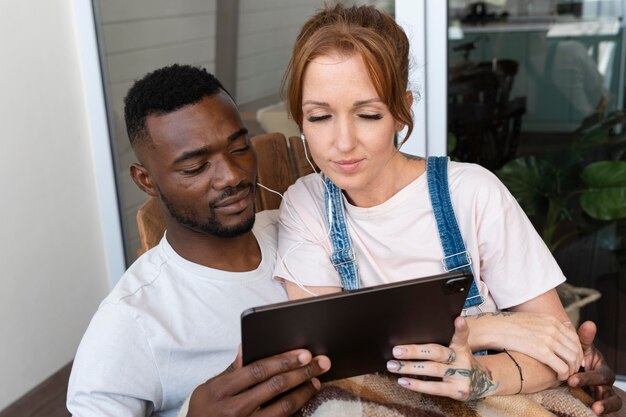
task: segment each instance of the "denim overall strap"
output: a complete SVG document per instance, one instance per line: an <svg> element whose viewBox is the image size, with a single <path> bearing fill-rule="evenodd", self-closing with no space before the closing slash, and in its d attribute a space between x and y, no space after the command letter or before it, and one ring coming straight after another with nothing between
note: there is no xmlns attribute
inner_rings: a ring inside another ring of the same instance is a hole
<svg viewBox="0 0 626 417"><path fill-rule="evenodd" d="M448 176L447 172L448 162L448 157L428 157L427 162L427 181L431 202L437 225L444 254L442 261L443 267L446 272L456 270L471 270L472 261L469 253L466 249L462 236L459 229L452 204L448 186ZM464 309L482 304L484 300L477 289L476 282L473 281L464 305Z"/></svg>
<svg viewBox="0 0 626 417"><path fill-rule="evenodd" d="M328 223L330 230L330 239L333 251L331 255L331 261L341 278L343 290L353 290L359 288L360 282L356 260L354 251L347 227L341 190L328 178L326 178L325 197L325 205Z"/></svg>

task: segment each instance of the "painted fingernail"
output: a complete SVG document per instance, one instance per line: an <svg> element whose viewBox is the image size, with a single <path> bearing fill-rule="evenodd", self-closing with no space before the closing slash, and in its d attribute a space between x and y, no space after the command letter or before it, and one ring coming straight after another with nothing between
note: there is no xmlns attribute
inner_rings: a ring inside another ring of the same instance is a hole
<svg viewBox="0 0 626 417"><path fill-rule="evenodd" d="M322 370L326 370L330 368L331 364L329 359L326 357L320 357L318 360L318 364Z"/></svg>
<svg viewBox="0 0 626 417"><path fill-rule="evenodd" d="M401 378L399 379L398 380L398 384L402 386L406 387L410 386L410 382L407 379Z"/></svg>
<svg viewBox="0 0 626 417"><path fill-rule="evenodd" d="M398 347L394 347L393 350L393 355L397 357L403 355L406 351L406 349L404 348Z"/></svg>
<svg viewBox="0 0 626 417"><path fill-rule="evenodd" d="M387 362L387 369L390 371L395 371L399 369L399 363L396 361L391 360Z"/></svg>
<svg viewBox="0 0 626 417"><path fill-rule="evenodd" d="M311 381L316 390L319 390L321 386L321 385L320 381L316 378L312 378Z"/></svg>

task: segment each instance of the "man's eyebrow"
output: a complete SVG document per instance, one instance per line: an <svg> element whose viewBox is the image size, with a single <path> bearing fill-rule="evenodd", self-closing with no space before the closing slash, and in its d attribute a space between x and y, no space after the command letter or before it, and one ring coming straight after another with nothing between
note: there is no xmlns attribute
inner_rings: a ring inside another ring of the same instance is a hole
<svg viewBox="0 0 626 417"><path fill-rule="evenodd" d="M248 129L246 128L242 128L227 137L229 143L230 143L236 140L242 136L244 136L248 134Z"/></svg>
<svg viewBox="0 0 626 417"><path fill-rule="evenodd" d="M174 164L198 157L207 155L211 150L211 146L205 146L200 148L193 150L185 152L174 160ZM239 138L248 134L248 129L242 128L228 136L227 141L231 143Z"/></svg>
<svg viewBox="0 0 626 417"><path fill-rule="evenodd" d="M185 152L174 160L174 164L175 164L191 159L208 154L210 151L210 147L208 146L204 146L204 147L190 151Z"/></svg>

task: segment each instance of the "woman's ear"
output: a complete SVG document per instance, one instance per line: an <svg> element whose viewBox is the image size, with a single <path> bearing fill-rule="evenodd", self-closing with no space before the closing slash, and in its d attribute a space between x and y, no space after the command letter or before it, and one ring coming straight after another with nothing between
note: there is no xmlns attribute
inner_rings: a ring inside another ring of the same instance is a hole
<svg viewBox="0 0 626 417"><path fill-rule="evenodd" d="M132 163L130 167L130 173L131 177L135 183L139 188L150 196L155 197L158 195L155 187L151 178L150 173L142 164L138 163Z"/></svg>
<svg viewBox="0 0 626 417"><path fill-rule="evenodd" d="M413 103L413 95L412 91L408 90L410 91L406 91L406 98L408 106L411 107Z"/></svg>
<svg viewBox="0 0 626 417"><path fill-rule="evenodd" d="M413 103L413 93L409 90L410 91L406 91L406 100L409 107L411 107ZM399 132L406 126L401 122L397 122L396 125L396 131Z"/></svg>

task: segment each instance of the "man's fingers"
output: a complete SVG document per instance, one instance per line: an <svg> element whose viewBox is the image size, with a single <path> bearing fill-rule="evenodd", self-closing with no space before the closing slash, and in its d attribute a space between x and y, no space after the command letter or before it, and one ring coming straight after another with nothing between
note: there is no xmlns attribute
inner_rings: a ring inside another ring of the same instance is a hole
<svg viewBox="0 0 626 417"><path fill-rule="evenodd" d="M329 358L325 356L318 356L308 364L297 369L275 375L264 382L255 386L244 393L239 395L246 398L246 403L256 404L260 405L266 403L280 395L324 373L330 369L331 364ZM253 407L250 412L254 411Z"/></svg>
<svg viewBox="0 0 626 417"><path fill-rule="evenodd" d="M586 321L580 325L577 333L584 351L592 346L597 330L596 324L591 321Z"/></svg>
<svg viewBox="0 0 626 417"><path fill-rule="evenodd" d="M593 386L602 386L600 385L612 386L615 379L614 374L609 370L605 371L601 370L581 372L573 375L568 378L568 385L572 387Z"/></svg>
<svg viewBox="0 0 626 417"><path fill-rule="evenodd" d="M220 375L224 375L229 374L242 367L242 354L241 343L238 347L238 351L237 355L235 359Z"/></svg>
<svg viewBox="0 0 626 417"><path fill-rule="evenodd" d="M605 393L607 397L602 400L594 402L592 405L592 409L595 414L600 415L615 412L621 409L622 401L620 397L615 394L612 390Z"/></svg>
<svg viewBox="0 0 626 417"><path fill-rule="evenodd" d="M238 369L234 372L224 375L221 379L219 385L224 393L228 395L235 395L249 388L266 381L277 375L294 370L310 363L312 356L308 350L300 349L262 359Z"/></svg>
<svg viewBox="0 0 626 417"><path fill-rule="evenodd" d="M320 382L315 378L310 381L306 382L301 385L257 412L254 415L255 417L278 416L278 417L289 416L293 414L303 406L312 396L316 394L320 387Z"/></svg>

